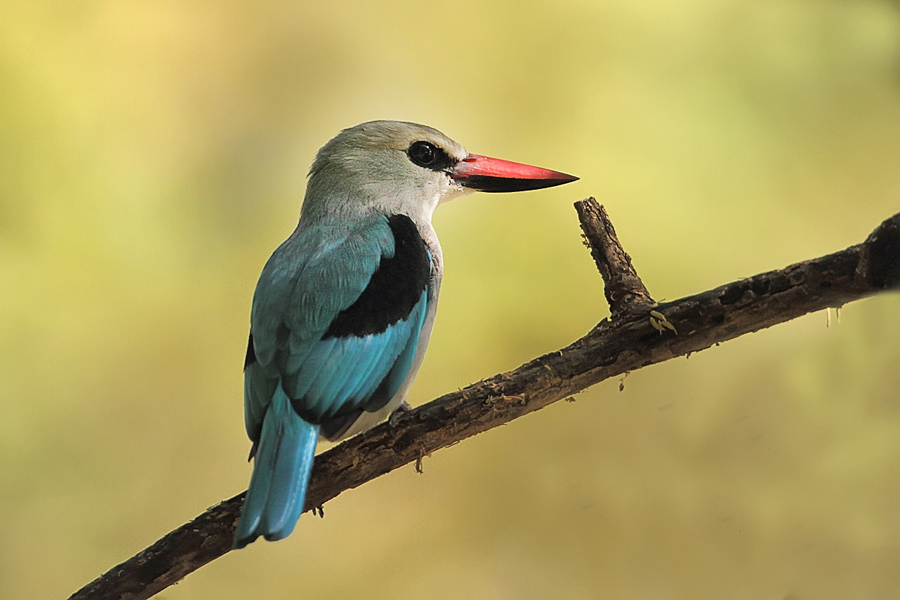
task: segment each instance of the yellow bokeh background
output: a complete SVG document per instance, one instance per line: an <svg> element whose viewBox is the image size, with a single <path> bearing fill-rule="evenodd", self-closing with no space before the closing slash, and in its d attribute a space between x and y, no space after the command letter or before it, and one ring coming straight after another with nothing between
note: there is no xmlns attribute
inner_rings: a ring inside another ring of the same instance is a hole
<svg viewBox="0 0 900 600"><path fill-rule="evenodd" d="M524 194L471 196L440 208L435 220L448 265L434 337L410 400L415 405L570 343L607 314L599 277L581 241L572 202L592 194L607 206L622 240L655 298L669 300L857 243L900 206L900 3L883 0L646 1L458 2L60 2L4 0L0 16L0 598L61 598L218 501L245 489L250 473L242 416L242 374L251 295L262 264L295 224L308 166L317 148L342 128L377 117L411 120L437 127L475 152L572 172L582 179L573 185ZM323 520L306 514L289 540L230 553L160 594L160 598L567 598L717 599L900 598L900 302L896 293L848 305L828 328L824 312L629 375L620 393L617 380L427 458L422 476L407 467L328 502Z"/></svg>

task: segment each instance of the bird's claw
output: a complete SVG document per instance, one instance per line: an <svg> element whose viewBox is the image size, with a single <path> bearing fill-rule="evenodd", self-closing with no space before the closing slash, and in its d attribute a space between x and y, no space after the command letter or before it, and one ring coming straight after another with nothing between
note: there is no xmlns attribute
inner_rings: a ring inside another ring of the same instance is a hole
<svg viewBox="0 0 900 600"><path fill-rule="evenodd" d="M412 408L410 404L404 400L390 415L388 419L388 424L391 434L393 435L395 428L398 424L400 419L403 414L412 410Z"/></svg>

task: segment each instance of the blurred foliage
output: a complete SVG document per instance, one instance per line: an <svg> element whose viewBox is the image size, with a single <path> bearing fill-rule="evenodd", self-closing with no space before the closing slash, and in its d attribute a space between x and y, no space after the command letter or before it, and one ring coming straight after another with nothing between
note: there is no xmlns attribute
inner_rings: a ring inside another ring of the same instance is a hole
<svg viewBox="0 0 900 600"><path fill-rule="evenodd" d="M7 0L0 7L0 511L0 598L61 598L211 505L244 489L250 476L241 407L241 371L251 294L263 262L295 225L306 172L317 148L343 127L378 117L427 122L478 152L576 173L580 183L521 195L469 197L442 208L436 218L448 267L436 332L411 400L414 405L573 341L606 314L599 279L581 243L572 201L593 194L607 205L623 242L655 297L671 299L859 242L900 204L900 9L896 2L865 0L662 1L454 2L58 2ZM161 598L334 597L398 598L900 598L900 301L893 295L850 305L828 326L822 313L630 375L621 394L615 382L427 458L423 477L406 468L329 502L324 520L305 516L291 539L229 554L161 594Z"/></svg>

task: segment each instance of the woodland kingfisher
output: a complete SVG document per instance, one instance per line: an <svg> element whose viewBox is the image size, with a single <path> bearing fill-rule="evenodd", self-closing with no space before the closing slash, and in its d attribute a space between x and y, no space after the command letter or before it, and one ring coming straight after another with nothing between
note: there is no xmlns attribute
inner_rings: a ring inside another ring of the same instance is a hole
<svg viewBox="0 0 900 600"><path fill-rule="evenodd" d="M342 131L319 150L311 168L298 226L266 262L252 300L250 335L244 368L244 414L246 431L252 442L253 473L232 544L240 549L261 536L273 542L291 534L303 509L318 437L337 441L373 427L400 406L423 359L434 321L443 268L441 248L431 222L437 205L471 191L508 192L546 188L577 180L564 173L469 153L459 144L432 128L407 122L372 121Z"/></svg>

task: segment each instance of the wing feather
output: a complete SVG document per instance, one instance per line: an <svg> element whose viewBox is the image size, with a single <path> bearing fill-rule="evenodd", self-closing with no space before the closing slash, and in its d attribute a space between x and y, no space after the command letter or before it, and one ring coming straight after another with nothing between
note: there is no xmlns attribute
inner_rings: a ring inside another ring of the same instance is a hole
<svg viewBox="0 0 900 600"><path fill-rule="evenodd" d="M364 337L355 337L343 338L344 351L332 366L340 370L339 376L324 370L318 375L305 397L304 407L312 409L326 417L343 413L359 408L367 408L370 401L382 383L392 370L404 349L417 339L421 324L418 314L423 311L417 306L414 314L407 319L399 321L381 333L372 335L372 339L367 341ZM373 367L362 376L342 367L358 360L361 354L377 355ZM359 380L355 388L355 394L340 394L341 390L355 374Z"/></svg>
<svg viewBox="0 0 900 600"><path fill-rule="evenodd" d="M255 362L245 368L245 422L248 435L255 441L259 439L263 419L271 402L272 394L279 381L292 399L300 398L313 381L297 377L303 371L310 371L313 364L328 358L321 346L323 335L336 315L353 304L368 284L383 257L394 253L394 240L385 218L378 217L352 228L344 226L313 226L297 230L273 253L263 270L255 291L251 315L251 330Z"/></svg>
<svg viewBox="0 0 900 600"><path fill-rule="evenodd" d="M382 331L362 335L330 333L329 329L337 317L361 297L384 259L392 259L396 250L394 234L387 218L377 217L361 226L338 232L311 228L296 231L272 256L264 269L254 297L251 325L254 362L245 368L245 419L250 439L257 440L274 390L280 381L294 408L305 419L323 426L323 431L344 431L363 411L380 409L397 393L410 370L428 308L429 288L425 289L407 316L389 325Z"/></svg>

